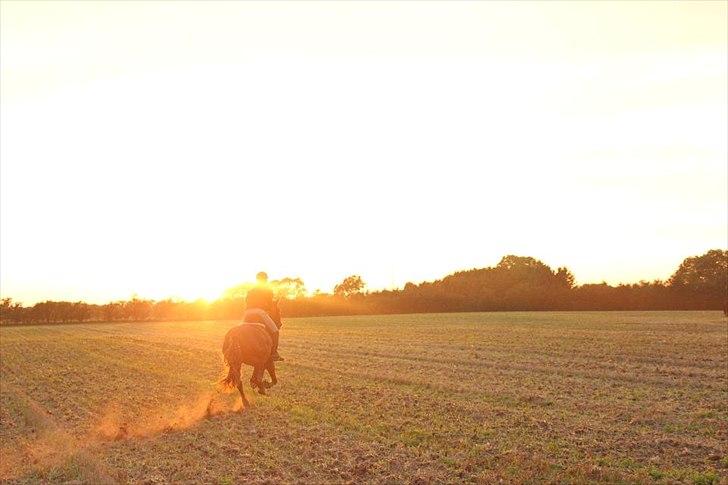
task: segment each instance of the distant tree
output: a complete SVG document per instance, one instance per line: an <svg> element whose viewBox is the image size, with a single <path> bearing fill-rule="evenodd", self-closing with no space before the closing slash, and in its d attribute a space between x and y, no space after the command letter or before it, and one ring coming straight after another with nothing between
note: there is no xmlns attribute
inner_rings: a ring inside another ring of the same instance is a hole
<svg viewBox="0 0 728 485"><path fill-rule="evenodd" d="M416 291L418 287L414 284L410 282L407 282L404 286L403 291L406 292L412 292Z"/></svg>
<svg viewBox="0 0 728 485"><path fill-rule="evenodd" d="M505 255L500 261L497 266L497 268L512 270L526 268L536 268L534 269L549 268L544 263L532 257L527 257L511 255Z"/></svg>
<svg viewBox="0 0 728 485"><path fill-rule="evenodd" d="M0 300L0 320L10 320L11 318L13 305L12 298L4 298Z"/></svg>
<svg viewBox="0 0 728 485"><path fill-rule="evenodd" d="M20 302L13 302L12 298L3 298L0 302L0 322L15 322L15 323L23 321L26 317L26 310Z"/></svg>
<svg viewBox="0 0 728 485"><path fill-rule="evenodd" d="M349 297L359 293L365 288L365 284L361 276L357 275L352 275L347 277L334 287L334 294L340 296Z"/></svg>
<svg viewBox="0 0 728 485"><path fill-rule="evenodd" d="M728 287L728 251L715 249L709 251L701 256L688 257L681 264L669 281L670 286L689 288L698 291L702 291L719 294L725 292Z"/></svg>
<svg viewBox="0 0 728 485"><path fill-rule="evenodd" d="M565 266L554 270L535 258L511 255L505 256L496 266L459 271L434 281L405 284L402 290L386 290L364 293L365 283L359 275L349 276L335 286L333 295L316 290L309 296L301 279L288 277L271 282L279 296L283 297L282 306L287 316L308 316L424 312L532 310L719 310L728 302L728 251L715 249L703 255L686 258L668 281L641 281L637 283L612 286L606 283L575 286L575 277ZM166 300L155 302L134 297L130 300L97 305L80 302L45 301L26 308L9 298L0 299L0 322L57 323L96 320L115 321L229 319L240 319L245 308L244 299L252 284L247 283L231 288L224 297L212 302L198 300L193 302Z"/></svg>
<svg viewBox="0 0 728 485"><path fill-rule="evenodd" d="M123 310L125 318L135 321L142 321L147 319L151 316L153 305L152 301L140 299L134 296L132 300L124 302Z"/></svg>
<svg viewBox="0 0 728 485"><path fill-rule="evenodd" d="M561 270L561 274L553 272L549 266L534 258L509 255L502 258L496 267L496 277L505 287L518 291L510 298L513 304L527 294L531 294L534 298L538 298L546 291L551 288L563 286L570 283L568 278L572 279L571 283L573 286L573 277L565 268Z"/></svg>
<svg viewBox="0 0 728 485"><path fill-rule="evenodd" d="M245 299L247 293L256 285L253 283L243 283L227 289L223 294L223 299L229 299L236 300Z"/></svg>
<svg viewBox="0 0 728 485"><path fill-rule="evenodd" d="M242 318L245 308L245 303L243 299L222 298L212 302L211 302L208 310L210 319L238 319Z"/></svg>
<svg viewBox="0 0 728 485"><path fill-rule="evenodd" d="M111 302L101 306L101 315L105 321L117 321L123 319L123 309L124 307L123 302Z"/></svg>
<svg viewBox="0 0 728 485"><path fill-rule="evenodd" d="M555 275L557 279L565 288L570 289L574 288L575 284L575 277L568 268L564 267L559 267Z"/></svg>
<svg viewBox="0 0 728 485"><path fill-rule="evenodd" d="M178 311L179 303L178 303L171 299L166 299L154 303L152 310L152 318L159 320L170 320L175 319L178 315Z"/></svg>
<svg viewBox="0 0 728 485"><path fill-rule="evenodd" d="M294 278L289 277L285 277L279 280L275 280L271 281L271 285L274 287L277 298L294 299L303 297L306 293L305 285L302 279L298 277Z"/></svg>
<svg viewBox="0 0 728 485"><path fill-rule="evenodd" d="M31 319L37 321L48 323L56 321L57 313L55 310L56 305L54 304L57 302L48 301L36 303L32 308L31 311L32 316Z"/></svg>
<svg viewBox="0 0 728 485"><path fill-rule="evenodd" d="M92 314L92 308L89 304L79 301L72 304L70 310L70 320L73 321L81 322L89 320Z"/></svg>

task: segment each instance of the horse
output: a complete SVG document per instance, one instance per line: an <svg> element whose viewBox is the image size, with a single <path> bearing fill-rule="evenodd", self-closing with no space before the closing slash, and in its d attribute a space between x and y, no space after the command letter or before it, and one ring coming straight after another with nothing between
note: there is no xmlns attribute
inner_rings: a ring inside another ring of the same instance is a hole
<svg viewBox="0 0 728 485"><path fill-rule="evenodd" d="M241 370L242 364L247 364L254 368L250 381L251 387L258 390L259 394L266 395L266 389L271 387L277 383L275 365L271 357L273 340L263 324L257 323L244 323L230 329L225 336L222 351L227 372L226 376L221 379L220 383L224 389L237 388L242 398L244 409L250 406L244 392L241 377ZM272 381L264 380L263 375L267 369Z"/></svg>

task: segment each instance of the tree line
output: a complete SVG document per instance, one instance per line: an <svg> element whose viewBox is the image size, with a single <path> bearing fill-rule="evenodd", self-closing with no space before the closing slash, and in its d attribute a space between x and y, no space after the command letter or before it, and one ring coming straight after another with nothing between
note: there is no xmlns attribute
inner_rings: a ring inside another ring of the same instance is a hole
<svg viewBox="0 0 728 485"><path fill-rule="evenodd" d="M368 292L362 278L357 275L349 276L335 286L332 293L315 292L309 295L301 278L285 278L271 282L279 298L282 312L286 317L367 314L484 311L591 310L723 310L728 301L728 251L715 249L700 256L686 258L668 281L655 281L613 286L605 283L576 285L573 274L565 267L554 269L534 258L510 255L503 257L496 266L457 272L435 281L416 284L408 283L401 289ZM1 299L0 322L4 324L37 324L106 321L220 320L242 318L245 307L244 297L253 284L242 284L228 290L221 298L211 302L200 300L190 302L167 299L156 301L134 297L130 300L98 304L80 302L46 301L27 307L9 298Z"/></svg>

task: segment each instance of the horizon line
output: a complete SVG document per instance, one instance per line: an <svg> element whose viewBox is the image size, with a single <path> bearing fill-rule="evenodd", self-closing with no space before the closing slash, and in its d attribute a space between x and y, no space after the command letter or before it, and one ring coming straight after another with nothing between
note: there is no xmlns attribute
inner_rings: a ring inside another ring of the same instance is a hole
<svg viewBox="0 0 728 485"><path fill-rule="evenodd" d="M244 281L227 286L218 296L211 298L200 296L189 298L173 295L157 298L141 295L133 290L127 298L113 298L104 300L98 299L55 299L43 298L27 301L8 296L0 292L0 299L9 299L24 306L50 301L82 302L88 304L102 305L120 301L129 301L135 298L142 300L155 302L168 300L180 302L195 302L199 301L212 302L225 299L224 292L236 287L249 284L254 284L254 281ZM545 265L552 271L561 267L565 267L575 278L574 288L589 285L600 285L605 284L612 287L627 286L643 283L666 283L679 267L675 267L667 278L643 279L629 281L609 282L605 279L580 282L568 266L553 268L534 256L521 256L513 254L505 254L501 259L507 256L514 256L534 259ZM426 283L434 283L456 274L470 271L494 268L497 264L493 266L473 267L454 270L438 278L432 279L424 279L417 282L413 281L408 281L401 285L395 285L373 288L365 287L364 293L375 293L379 292L403 290L406 285L411 283L417 286ZM333 289L324 291L320 288L310 289L306 288L304 297L311 297L317 292L324 295L333 295ZM728 251L728 246L724 248L710 248L700 254L684 257L683 261L689 258L699 256L713 250ZM277 281L284 278L301 279L304 283L305 288L305 279L300 276L283 275L278 278L273 278L269 281ZM366 285L366 278L359 274L364 280ZM356 272L349 275L357 275Z"/></svg>

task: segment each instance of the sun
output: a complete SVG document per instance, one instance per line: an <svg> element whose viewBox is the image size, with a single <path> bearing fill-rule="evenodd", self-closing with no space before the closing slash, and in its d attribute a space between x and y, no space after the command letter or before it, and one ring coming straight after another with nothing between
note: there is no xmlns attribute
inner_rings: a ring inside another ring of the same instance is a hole
<svg viewBox="0 0 728 485"><path fill-rule="evenodd" d="M155 285L155 287L146 288L138 293L140 298L147 298L158 301L168 299L176 300L193 301L202 299L208 302L211 302L221 297L224 291L224 285L216 285L203 282L190 281L183 284L176 282L175 290L169 291L172 286L168 283L163 285Z"/></svg>

